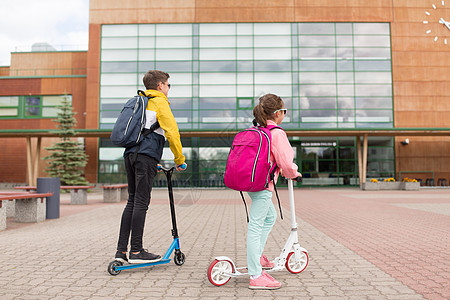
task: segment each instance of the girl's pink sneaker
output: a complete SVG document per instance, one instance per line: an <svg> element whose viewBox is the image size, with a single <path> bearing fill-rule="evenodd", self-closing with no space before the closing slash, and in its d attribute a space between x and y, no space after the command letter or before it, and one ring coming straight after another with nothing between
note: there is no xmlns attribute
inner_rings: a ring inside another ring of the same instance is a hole
<svg viewBox="0 0 450 300"><path fill-rule="evenodd" d="M252 279L252 277L250 277L250 281L249 288L252 289L265 289L270 290L282 288L281 287L282 284L274 279L264 271L263 271L261 275L256 279Z"/></svg>
<svg viewBox="0 0 450 300"><path fill-rule="evenodd" d="M263 254L260 259L260 263L263 269L270 269L274 267L274 263L272 262Z"/></svg>

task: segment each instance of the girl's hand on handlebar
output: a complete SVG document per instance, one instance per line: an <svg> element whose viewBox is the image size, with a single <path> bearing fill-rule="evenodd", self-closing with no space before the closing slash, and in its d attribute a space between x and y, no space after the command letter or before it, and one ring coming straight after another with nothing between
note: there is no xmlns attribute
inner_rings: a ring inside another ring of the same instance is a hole
<svg viewBox="0 0 450 300"><path fill-rule="evenodd" d="M176 166L176 170L180 172L181 171L183 171L187 169L187 165L188 164L184 163L180 165L178 165Z"/></svg>

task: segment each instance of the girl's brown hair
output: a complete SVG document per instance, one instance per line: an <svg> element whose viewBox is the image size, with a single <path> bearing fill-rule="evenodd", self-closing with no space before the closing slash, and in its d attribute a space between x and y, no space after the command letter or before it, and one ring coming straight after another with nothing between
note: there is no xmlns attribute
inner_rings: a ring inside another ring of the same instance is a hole
<svg viewBox="0 0 450 300"><path fill-rule="evenodd" d="M283 108L283 100L278 96L274 94L267 94L260 97L259 100L259 104L255 106L253 110L253 114L257 123L264 127L268 126L267 125L267 120L274 120L274 112L279 109Z"/></svg>

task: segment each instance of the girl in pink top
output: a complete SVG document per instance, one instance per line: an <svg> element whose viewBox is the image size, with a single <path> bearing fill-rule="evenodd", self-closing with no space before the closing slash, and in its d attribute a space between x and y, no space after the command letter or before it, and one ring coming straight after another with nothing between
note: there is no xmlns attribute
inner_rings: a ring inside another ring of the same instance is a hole
<svg viewBox="0 0 450 300"><path fill-rule="evenodd" d="M276 289L281 287L281 283L276 280L262 269L271 269L274 265L266 256L262 254L269 234L275 222L277 215L275 208L272 201L272 192L275 190L272 181L266 190L258 192L250 192L248 193L252 201L249 216L247 239L247 256L248 270L250 277L249 289ZM275 184L281 171L283 176L287 178L296 178L300 176L297 165L293 162L294 156L294 152L288 140L286 133L280 129L273 129L271 132L272 140L270 158L271 164L275 163L279 166L274 178ZM268 125L277 125L281 124L287 112L281 98L273 94L267 94L259 98L259 103L253 110L253 114L257 122L264 127Z"/></svg>

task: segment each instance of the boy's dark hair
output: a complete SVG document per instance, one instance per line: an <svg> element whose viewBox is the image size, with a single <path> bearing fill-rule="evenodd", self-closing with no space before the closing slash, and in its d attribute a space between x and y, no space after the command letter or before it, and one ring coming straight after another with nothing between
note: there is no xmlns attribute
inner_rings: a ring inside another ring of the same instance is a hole
<svg viewBox="0 0 450 300"><path fill-rule="evenodd" d="M255 106L253 110L253 114L257 123L264 127L268 126L267 125L267 120L274 120L274 112L279 109L283 108L283 100L278 96L274 94L267 94L260 97L259 100L259 104Z"/></svg>
<svg viewBox="0 0 450 300"><path fill-rule="evenodd" d="M147 90L150 89L157 90L157 88L160 82L165 83L170 77L171 76L167 73L159 70L150 70L144 75L143 80L144 85Z"/></svg>

